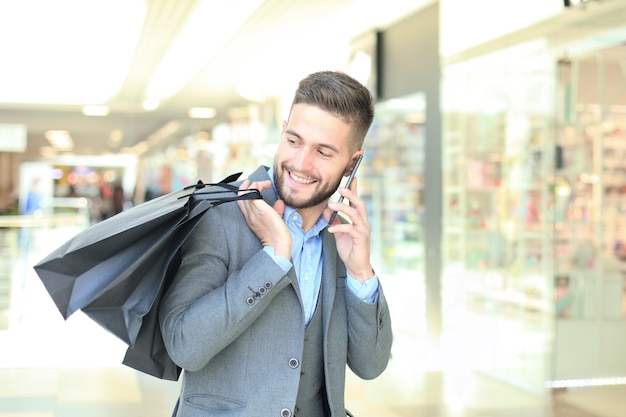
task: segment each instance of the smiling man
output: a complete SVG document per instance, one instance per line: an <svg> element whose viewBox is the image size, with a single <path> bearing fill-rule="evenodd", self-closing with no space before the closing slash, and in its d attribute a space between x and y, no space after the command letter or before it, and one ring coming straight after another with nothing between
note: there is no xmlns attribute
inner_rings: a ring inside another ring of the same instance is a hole
<svg viewBox="0 0 626 417"><path fill-rule="evenodd" d="M173 415L179 417L209 416L343 417L347 414L344 402L346 366L363 379L373 379L383 372L389 360L392 336L388 307L379 280L370 264L370 227L365 204L358 194L356 178L348 189L339 188L339 193L350 201L350 205L329 201L344 177L350 174L359 156L364 153L363 143L374 116L372 96L364 86L344 73L325 71L312 74L301 81L295 94L288 120L284 123L273 167L259 167L239 188L260 188L264 200L249 200L215 206L202 220L182 249L182 263L160 309L161 330L170 356L184 369L181 393ZM328 224L333 210L340 210L350 222Z"/></svg>

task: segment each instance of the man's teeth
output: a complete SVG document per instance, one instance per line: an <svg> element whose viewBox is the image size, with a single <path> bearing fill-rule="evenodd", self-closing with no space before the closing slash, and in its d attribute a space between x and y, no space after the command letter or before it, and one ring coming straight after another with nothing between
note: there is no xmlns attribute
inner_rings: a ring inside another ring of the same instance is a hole
<svg viewBox="0 0 626 417"><path fill-rule="evenodd" d="M309 180L305 178L302 178L297 176L292 173L290 173L290 177L296 182L302 184L309 184L313 183L313 180Z"/></svg>

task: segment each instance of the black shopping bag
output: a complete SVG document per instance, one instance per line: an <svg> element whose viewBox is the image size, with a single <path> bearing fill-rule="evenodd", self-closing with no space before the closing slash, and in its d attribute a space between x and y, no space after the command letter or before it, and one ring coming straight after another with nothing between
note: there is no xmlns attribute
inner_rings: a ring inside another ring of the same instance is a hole
<svg viewBox="0 0 626 417"><path fill-rule="evenodd" d="M124 364L163 379L177 379L180 372L165 350L158 325L158 309L160 301L178 267L180 248L204 214L213 206L242 199L261 199L260 191L254 189L240 190L232 184L241 174L235 174L216 184L197 184L141 204L94 225L80 233L58 248L33 267L65 320L78 309L130 346Z"/></svg>

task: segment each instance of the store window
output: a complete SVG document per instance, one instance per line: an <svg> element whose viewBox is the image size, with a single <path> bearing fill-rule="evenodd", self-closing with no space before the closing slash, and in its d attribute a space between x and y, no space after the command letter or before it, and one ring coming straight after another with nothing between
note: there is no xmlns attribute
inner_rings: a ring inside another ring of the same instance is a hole
<svg viewBox="0 0 626 417"><path fill-rule="evenodd" d="M554 182L555 194L556 249L558 258L556 282L558 292L557 315L561 318L579 318L588 317L623 318L625 314L624 274L626 270L626 76L623 69L623 58L626 54L625 46L601 51L585 58L560 62L561 102L558 135L558 158L557 175Z"/></svg>
<svg viewBox="0 0 626 417"><path fill-rule="evenodd" d="M467 366L531 391L542 392L549 368L553 302L551 240L552 223L548 209L551 191L546 180L551 177L554 142L550 133L553 121L555 81L554 61L542 42L532 42L446 67L444 73L443 104L443 225L442 236L444 319L446 330L456 346L464 346ZM456 325L451 334L449 322Z"/></svg>
<svg viewBox="0 0 626 417"><path fill-rule="evenodd" d="M616 46L586 52L560 60L558 64L558 106L556 129L556 172L551 184L553 194L555 272L554 276L556 325L553 378L550 383L556 387L576 385L582 380L591 384L612 383L625 383L626 363L623 353L626 348L626 142L626 79L625 64L626 46Z"/></svg>
<svg viewBox="0 0 626 417"><path fill-rule="evenodd" d="M367 204L371 226L372 257L380 275L385 277L385 291L390 301L396 331L405 335L423 334L425 330L424 303L424 243L423 228L424 200L424 154L426 119L425 114L426 102L424 93L417 93L408 96L387 100L376 105L376 117L365 144L366 151L364 160L359 169L360 175L359 191Z"/></svg>

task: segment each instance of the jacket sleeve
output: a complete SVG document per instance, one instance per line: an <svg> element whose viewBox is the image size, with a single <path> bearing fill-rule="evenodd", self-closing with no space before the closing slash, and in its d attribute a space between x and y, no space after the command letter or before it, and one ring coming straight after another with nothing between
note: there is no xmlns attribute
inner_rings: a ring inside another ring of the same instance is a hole
<svg viewBox="0 0 626 417"><path fill-rule="evenodd" d="M386 369L390 356L393 336L392 335L391 320L387 304L382 287L379 283L377 300L373 303L364 302L357 297L352 290L346 287L346 301L348 316L348 364L351 370L359 377L365 379L372 379L377 377Z"/></svg>
<svg viewBox="0 0 626 417"><path fill-rule="evenodd" d="M211 209L206 214L182 248L182 261L179 269L161 304L159 313L162 335L168 352L176 364L184 369L195 371L202 369L214 356L231 343L247 329L264 310L275 296L289 285L290 279L262 248L261 243L249 229L235 203L227 203Z"/></svg>

